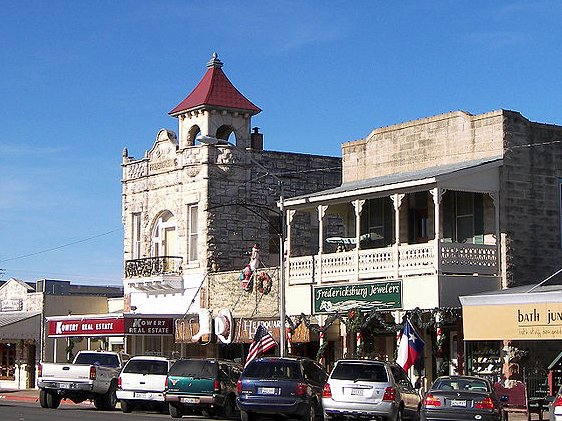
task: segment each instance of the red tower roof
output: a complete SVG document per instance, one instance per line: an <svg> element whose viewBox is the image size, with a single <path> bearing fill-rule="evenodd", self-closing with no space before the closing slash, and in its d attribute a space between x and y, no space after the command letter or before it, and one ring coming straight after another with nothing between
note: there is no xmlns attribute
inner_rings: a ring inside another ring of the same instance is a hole
<svg viewBox="0 0 562 421"><path fill-rule="evenodd" d="M253 114L259 113L261 109L255 105L241 94L233 85L221 69L223 64L218 58L216 53L213 53L213 57L207 64L208 69L199 83L189 95L168 114L175 116L185 111L205 105L248 111Z"/></svg>

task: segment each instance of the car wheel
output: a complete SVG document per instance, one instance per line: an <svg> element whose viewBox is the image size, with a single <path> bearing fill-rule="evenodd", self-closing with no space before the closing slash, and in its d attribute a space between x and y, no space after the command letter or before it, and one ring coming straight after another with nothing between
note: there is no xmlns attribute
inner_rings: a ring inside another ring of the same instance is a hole
<svg viewBox="0 0 562 421"><path fill-rule="evenodd" d="M303 415L301 419L303 420L301 421L315 421L316 417L316 406L314 402L311 402L310 406L308 407L306 411Z"/></svg>
<svg viewBox="0 0 562 421"><path fill-rule="evenodd" d="M123 400L120 401L120 406L123 413L128 413L132 412L133 408L133 406L131 402Z"/></svg>
<svg viewBox="0 0 562 421"><path fill-rule="evenodd" d="M173 418L180 418L183 416L183 412L181 408L169 404L168 408L170 416Z"/></svg>
<svg viewBox="0 0 562 421"><path fill-rule="evenodd" d="M42 408L48 408L47 399L47 392L43 389L41 389L39 395L39 401Z"/></svg>
<svg viewBox="0 0 562 421"><path fill-rule="evenodd" d="M47 393L46 399L47 407L50 408L55 409L59 407L61 401L61 397L60 396L53 393Z"/></svg>
<svg viewBox="0 0 562 421"><path fill-rule="evenodd" d="M225 398L224 406L223 404L222 410L222 414L224 418L231 419L235 417L236 413L235 400L234 396L230 395Z"/></svg>
<svg viewBox="0 0 562 421"><path fill-rule="evenodd" d="M117 402L116 391L116 387L115 383L112 383L109 389L106 394L102 396L101 401L101 409L109 411L111 411L115 410Z"/></svg>

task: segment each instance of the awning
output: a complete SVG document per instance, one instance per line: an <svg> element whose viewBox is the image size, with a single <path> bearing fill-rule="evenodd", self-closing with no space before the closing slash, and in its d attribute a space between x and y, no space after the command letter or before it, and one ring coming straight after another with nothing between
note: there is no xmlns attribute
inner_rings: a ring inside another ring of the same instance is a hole
<svg viewBox="0 0 562 421"><path fill-rule="evenodd" d="M539 286L527 285L503 290L460 297L463 314L463 331L465 340L562 340L562 285Z"/></svg>
<svg viewBox="0 0 562 421"><path fill-rule="evenodd" d="M40 335L40 311L18 311L14 312L0 312L0 339L39 339Z"/></svg>
<svg viewBox="0 0 562 421"><path fill-rule="evenodd" d="M174 318L173 315L165 315L116 313L110 314L55 316L47 318L48 326L48 337L103 337L133 335L174 335L173 322Z"/></svg>

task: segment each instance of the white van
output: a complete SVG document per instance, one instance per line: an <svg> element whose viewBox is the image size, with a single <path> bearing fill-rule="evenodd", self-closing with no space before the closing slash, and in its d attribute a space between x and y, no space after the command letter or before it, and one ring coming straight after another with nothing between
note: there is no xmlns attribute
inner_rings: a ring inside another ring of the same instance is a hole
<svg viewBox="0 0 562 421"><path fill-rule="evenodd" d="M167 373L173 361L163 357L147 356L135 356L130 359L124 367L120 374L118 381L117 397L120 401L121 410L125 413L130 413L133 409L143 407L149 407L152 409L163 410L168 407L164 401L164 392Z"/></svg>

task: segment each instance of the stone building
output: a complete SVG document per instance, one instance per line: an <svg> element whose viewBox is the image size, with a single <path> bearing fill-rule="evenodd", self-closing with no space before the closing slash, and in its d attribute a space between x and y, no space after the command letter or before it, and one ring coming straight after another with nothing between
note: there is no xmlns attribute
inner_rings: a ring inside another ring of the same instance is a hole
<svg viewBox="0 0 562 421"><path fill-rule="evenodd" d="M463 371L465 358L459 297L518 285L536 283L560 268L561 258L562 127L532 122L515 111L500 110L479 115L459 111L376 129L363 139L342 144L343 182L340 187L286 200L288 221L297 221L303 216L316 218L321 228L328 216L340 219L343 229L339 236L333 237L319 229L317 254L303 253L292 248L298 234L289 223L288 294L296 298L287 303L287 314L293 318L303 313L318 320L327 333L326 357L336 359L344 355L365 355L394 360L396 338L407 315L426 337L424 361L418 369L429 377L442 373ZM474 372L499 368L468 362ZM340 243L339 253L329 248Z"/></svg>
<svg viewBox="0 0 562 421"><path fill-rule="evenodd" d="M217 352L215 348L191 346L193 336L200 340L217 340L214 334L196 335L207 330L221 309L229 309L235 318L278 317L277 287L281 225L282 218L277 204L280 199L337 186L341 181L341 158L264 150L264 139L258 128L251 125L251 118L262 111L235 88L222 70L223 63L214 54L201 81L187 97L168 114L178 119L177 136L172 130L160 129L152 147L140 158L134 158L124 149L122 168L122 215L124 227L125 293L126 311L148 314L176 313L180 328L175 343L166 343L165 347L182 355ZM270 294L263 294L256 288L251 293L243 290L239 276L249 260L248 253L255 244L259 246L261 268L265 268L273 284ZM139 340L128 349L132 353L148 352L147 344ZM309 222L300 228L309 232L319 229Z"/></svg>

